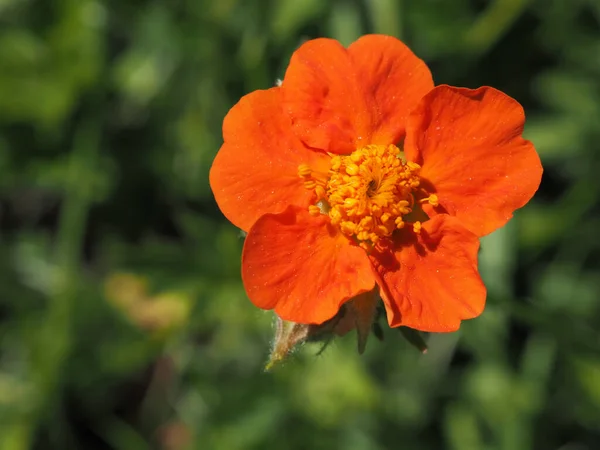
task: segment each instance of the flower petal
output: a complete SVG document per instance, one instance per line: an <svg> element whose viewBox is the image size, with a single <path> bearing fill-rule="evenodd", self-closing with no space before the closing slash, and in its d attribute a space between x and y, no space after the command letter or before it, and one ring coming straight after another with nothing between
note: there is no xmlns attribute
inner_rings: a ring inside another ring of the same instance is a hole
<svg viewBox="0 0 600 450"><path fill-rule="evenodd" d="M374 289L375 281L370 262L363 249L351 244L349 240L332 228L327 216L311 217L306 210L296 207L290 207L280 214L267 214L258 219L250 230L245 242L242 259L242 278L249 298L257 306L264 309L273 309L283 320L309 324L320 324L333 317L343 303L359 294Z"/></svg>
<svg viewBox="0 0 600 450"><path fill-rule="evenodd" d="M447 215L439 215L423 224L419 235L405 229L396 242L396 249L372 254L371 259L379 276L380 293L386 307L389 325L393 327L406 326L422 331L437 332L455 331L459 328L461 320L473 318L481 314L485 306L486 289L477 271L477 254L479 246L478 238L460 224L459 220Z"/></svg>
<svg viewBox="0 0 600 450"><path fill-rule="evenodd" d="M280 88L274 88L267 90L254 92L242 98L230 111L224 120L223 129L224 142L213 163L210 173L210 184L219 207L225 216L235 225L247 232L254 222L263 214L281 212L289 205L308 206L315 193L304 188L303 181L298 175L298 166L304 162L316 170L328 171L329 165L329 156L306 148L292 132L289 118L281 111Z"/></svg>
<svg viewBox="0 0 600 450"><path fill-rule="evenodd" d="M423 95L433 88L433 82L429 70L423 61L417 57L399 40L389 36L369 35L361 38L346 49L334 39L315 39L304 44L293 54L282 85L285 110L290 113L296 134L310 147L341 154L349 153L368 144L387 144L399 142L405 134L406 119Z"/></svg>
<svg viewBox="0 0 600 450"><path fill-rule="evenodd" d="M386 145L392 143L398 143L405 135L406 123L410 113L418 104L422 97L434 87L432 76L426 64L419 58L401 41L391 36L375 35L365 35L349 46L348 52L357 71L357 78L367 99L372 112L373 134L369 143Z"/></svg>
<svg viewBox="0 0 600 450"><path fill-rule="evenodd" d="M426 95L409 119L405 144L405 152L407 159L422 165L421 176L431 184L438 197L441 208L424 207L429 216L438 212L446 212L459 218L465 226L479 236L485 235L504 225L512 216L514 211L527 203L538 189L542 173L542 166L533 145L521 136L525 119L523 109L517 101L499 91L486 86L475 90L445 86L439 86Z"/></svg>

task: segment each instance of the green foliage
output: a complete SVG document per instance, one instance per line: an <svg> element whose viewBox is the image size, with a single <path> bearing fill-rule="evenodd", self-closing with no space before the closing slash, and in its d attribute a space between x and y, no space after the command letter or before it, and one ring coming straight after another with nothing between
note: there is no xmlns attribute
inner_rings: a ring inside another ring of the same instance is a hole
<svg viewBox="0 0 600 450"><path fill-rule="evenodd" d="M600 126L600 4L595 0L369 0L146 1L138 0L0 0L0 449L270 449L450 449L455 450L594 449L600 441L600 239ZM242 236L219 214L208 185L208 170L221 142L221 122L228 109L246 92L271 86L283 75L290 54L305 39L329 35L347 44L366 32L393 34L405 40L432 68L436 82L467 86L492 85L519 99L529 116L525 134L536 144L546 171L539 195L508 226L483 240L480 266L489 291L488 307L481 318L465 323L459 333L429 336L429 352L422 356L394 330L385 330L385 342L370 341L364 356L356 355L354 335L336 340L318 357L319 344L308 344L274 372L263 373L273 330L272 315L254 308L246 299L239 276Z"/></svg>

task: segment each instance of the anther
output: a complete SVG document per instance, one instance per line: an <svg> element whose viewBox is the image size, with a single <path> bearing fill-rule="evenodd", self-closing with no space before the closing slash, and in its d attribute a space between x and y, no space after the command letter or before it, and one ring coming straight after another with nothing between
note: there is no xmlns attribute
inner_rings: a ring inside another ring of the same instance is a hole
<svg viewBox="0 0 600 450"><path fill-rule="evenodd" d="M421 169L421 167L419 164L412 162L408 161L407 163L406 161L406 166L412 171L417 171Z"/></svg>
<svg viewBox="0 0 600 450"><path fill-rule="evenodd" d="M304 185L306 189L311 190L315 189L317 185L315 181L313 180L309 180L304 182Z"/></svg>
<svg viewBox="0 0 600 450"><path fill-rule="evenodd" d="M371 249L371 245L367 242L363 242L365 241L359 243L359 246L365 250L368 251Z"/></svg>
<svg viewBox="0 0 600 450"><path fill-rule="evenodd" d="M437 207L439 204L439 200L437 196L438 195L432 194L429 197L429 204L435 207Z"/></svg>
<svg viewBox="0 0 600 450"><path fill-rule="evenodd" d="M369 233L365 231L360 231L356 236L359 241L364 241L368 240L369 236Z"/></svg>
<svg viewBox="0 0 600 450"><path fill-rule="evenodd" d="M353 162L358 163L362 158L362 153L360 152L353 152L350 156L350 158Z"/></svg>
<svg viewBox="0 0 600 450"><path fill-rule="evenodd" d="M313 190L317 203L309 207L310 214L316 216L320 214L328 215L332 225L337 226L343 234L353 239L362 247L368 250L382 239L387 238L396 230L405 227L403 216L412 212L416 191L420 182L418 174L420 168L418 164L404 161L400 151L396 146L368 145L346 156L331 155L329 173L312 171L307 164L301 164L298 168L298 175L304 179L304 186L308 189ZM420 223L411 223L414 230L420 229ZM431 196L426 201L436 203L436 197Z"/></svg>
<svg viewBox="0 0 600 450"><path fill-rule="evenodd" d="M308 177L311 175L312 171L310 167L306 164L302 163L304 164L299 165L298 168L298 175L301 177Z"/></svg>
<svg viewBox="0 0 600 450"><path fill-rule="evenodd" d="M388 229L388 228L383 225L378 225L376 228L380 235L386 236L390 233Z"/></svg>
<svg viewBox="0 0 600 450"><path fill-rule="evenodd" d="M423 204L427 203L435 207L436 206L439 204L437 195L433 194L430 195L430 196L420 199L418 203Z"/></svg>
<svg viewBox="0 0 600 450"><path fill-rule="evenodd" d="M334 156L331 161L331 170L336 171L341 167L342 161L340 156Z"/></svg>
<svg viewBox="0 0 600 450"><path fill-rule="evenodd" d="M417 221L413 223L413 229L414 233L419 234L422 228L422 225L420 221Z"/></svg>
<svg viewBox="0 0 600 450"><path fill-rule="evenodd" d="M308 208L309 214L314 217L321 215L321 210L319 207L319 206L314 205L310 205Z"/></svg>
<svg viewBox="0 0 600 450"><path fill-rule="evenodd" d="M318 199L322 199L326 197L326 192L323 186L317 185L315 188L315 192L316 194Z"/></svg>
<svg viewBox="0 0 600 450"><path fill-rule="evenodd" d="M351 236L356 230L356 226L357 225L352 222L346 221L342 223L340 227L343 233L349 236Z"/></svg>
<svg viewBox="0 0 600 450"><path fill-rule="evenodd" d="M347 208L352 208L358 204L359 202L359 200L355 198L351 197L345 199L343 205Z"/></svg>
<svg viewBox="0 0 600 450"><path fill-rule="evenodd" d="M359 167L355 164L351 164L347 166L346 167L346 173L349 175L353 176L359 173Z"/></svg>

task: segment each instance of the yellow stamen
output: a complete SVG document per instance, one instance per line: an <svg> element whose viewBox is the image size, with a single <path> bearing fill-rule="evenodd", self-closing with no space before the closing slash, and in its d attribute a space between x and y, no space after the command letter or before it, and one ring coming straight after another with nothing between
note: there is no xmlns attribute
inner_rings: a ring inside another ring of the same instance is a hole
<svg viewBox="0 0 600 450"><path fill-rule="evenodd" d="M301 177L308 177L311 175L312 171L310 167L306 164L301 164L298 168L298 175Z"/></svg>
<svg viewBox="0 0 600 450"><path fill-rule="evenodd" d="M311 190L315 189L317 186L316 182L314 180L304 181L304 185L306 189Z"/></svg>
<svg viewBox="0 0 600 450"><path fill-rule="evenodd" d="M331 155L330 168L327 174L313 171L307 164L301 164L298 168L298 174L303 180L306 188L315 192L317 202L309 207L309 213L314 216L325 214L329 216L332 225L337 226L342 234L355 240L362 247L368 250L383 238L390 237L394 231L405 227L404 216L411 213L415 204L419 205L425 203L437 206L438 198L433 194L416 202L414 197L421 198L424 192L420 185L420 166L412 162L405 162L401 157L401 150L393 145L368 145L346 156ZM419 233L421 229L421 222L410 223L414 232Z"/></svg>
<svg viewBox="0 0 600 450"><path fill-rule="evenodd" d="M308 209L311 216L319 216L321 213L321 211L319 207L315 205L310 205Z"/></svg>
<svg viewBox="0 0 600 450"><path fill-rule="evenodd" d="M421 199L419 201L421 204L428 203L433 206L436 207L439 205L439 200L436 194L430 194L429 196Z"/></svg>
<svg viewBox="0 0 600 450"><path fill-rule="evenodd" d="M422 228L422 225L420 221L417 221L413 223L413 229L414 233L415 233L419 234Z"/></svg>
<svg viewBox="0 0 600 450"><path fill-rule="evenodd" d="M359 167L355 164L351 164L347 166L346 167L346 172L347 174L352 176L357 174L359 170Z"/></svg>
<svg viewBox="0 0 600 450"><path fill-rule="evenodd" d="M315 189L315 193L317 194L317 198L319 199L323 199L326 198L326 192L324 187L320 185L317 185Z"/></svg>

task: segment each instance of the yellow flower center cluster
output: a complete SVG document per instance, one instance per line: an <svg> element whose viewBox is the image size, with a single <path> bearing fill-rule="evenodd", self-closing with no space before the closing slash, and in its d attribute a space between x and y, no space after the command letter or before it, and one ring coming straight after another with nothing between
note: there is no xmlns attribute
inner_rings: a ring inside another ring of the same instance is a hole
<svg viewBox="0 0 600 450"><path fill-rule="evenodd" d="M299 166L298 173L305 181L305 187L315 191L317 198L316 204L309 207L310 215L328 214L332 224L337 226L344 235L356 239L361 246L368 248L383 238L391 236L394 231L405 227L404 216L411 213L415 201L413 193L419 189L420 182L419 173L421 167L413 162L402 162L400 149L394 145L368 145L347 156L332 155L331 166L327 174L313 172L306 163ZM437 204L437 197L433 195L424 200L432 204ZM416 233L420 227L420 223L414 222L413 227Z"/></svg>

